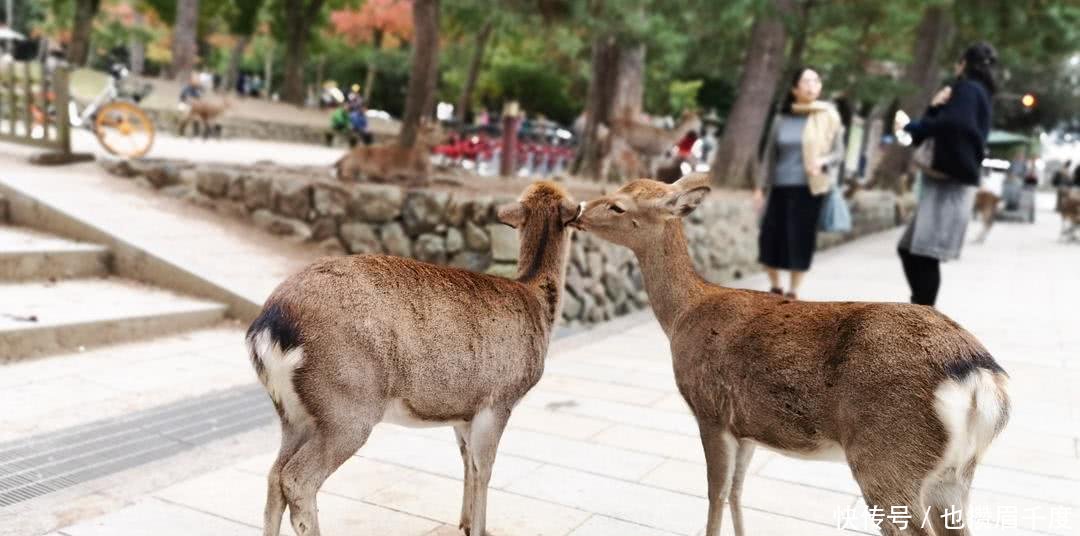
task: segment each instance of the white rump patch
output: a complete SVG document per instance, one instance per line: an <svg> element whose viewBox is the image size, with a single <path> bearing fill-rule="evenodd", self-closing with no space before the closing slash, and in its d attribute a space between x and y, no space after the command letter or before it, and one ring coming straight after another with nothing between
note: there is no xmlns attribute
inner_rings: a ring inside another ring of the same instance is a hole
<svg viewBox="0 0 1080 536"><path fill-rule="evenodd" d="M293 383L294 371L303 363L304 353L301 345L284 353L280 346L272 338L268 329L264 329L247 341L255 358L259 360L264 370L263 379L264 385L272 399L280 406L288 422L298 426L304 426L310 421L311 417L300 400Z"/></svg>
<svg viewBox="0 0 1080 536"><path fill-rule="evenodd" d="M1003 418L1003 400L994 374L984 368L973 372L960 381L948 380L942 383L935 392L935 410L947 433L947 445L937 472L950 470L961 471L966 464L980 458L995 436Z"/></svg>

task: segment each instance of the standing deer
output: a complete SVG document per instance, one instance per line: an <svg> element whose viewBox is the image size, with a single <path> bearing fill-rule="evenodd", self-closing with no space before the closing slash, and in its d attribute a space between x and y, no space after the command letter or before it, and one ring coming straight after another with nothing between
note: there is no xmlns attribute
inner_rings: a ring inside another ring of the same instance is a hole
<svg viewBox="0 0 1080 536"><path fill-rule="evenodd" d="M277 536L286 503L297 536L318 536L316 494L326 478L363 445L374 426L383 421L410 427L453 426L464 465L464 488L460 527L468 534L485 535L487 489L498 444L513 407L540 379L554 321L559 317L571 231L566 225L580 209L555 182L537 182L526 189L519 201L498 210L499 220L518 229L521 244L516 281L392 256L363 255L322 259L285 281L274 291L246 334L251 360L280 417L282 432L281 450L269 473L264 535Z"/></svg>
<svg viewBox="0 0 1080 536"><path fill-rule="evenodd" d="M687 110L682 113L679 123L674 128L669 130L642 123L630 117L619 117L612 121L610 132L611 142L610 154L616 159L616 165L627 158L617 154L622 151L632 150L639 156L643 166L651 176L659 164L659 159L690 131L701 129L701 118L693 111ZM621 170L627 172L634 171L631 169Z"/></svg>
<svg viewBox="0 0 1080 536"><path fill-rule="evenodd" d="M178 131L180 136L184 136L188 125L192 123L199 125L203 139L208 139L213 129L220 138L220 125L214 125L215 120L224 114L232 105L231 100L226 96L220 99L200 98L190 101L188 109L178 123Z"/></svg>
<svg viewBox="0 0 1080 536"><path fill-rule="evenodd" d="M1010 409L1006 373L972 335L934 308L898 303L802 302L767 293L726 288L708 283L695 273L680 219L693 211L709 191L707 177L693 173L671 185L645 179L635 180L609 195L584 203L579 218L570 224L633 250L639 262L653 310L670 342L677 387L697 420L706 457L709 507L705 536L719 536L725 499L729 501L736 535L745 534L739 500L746 471L757 444L797 458L846 461L868 504L889 513L904 507L912 517L905 535L966 535L968 530L946 528L942 515L966 507L976 463L1007 422ZM884 535L901 534L901 526L886 518L881 526Z"/></svg>

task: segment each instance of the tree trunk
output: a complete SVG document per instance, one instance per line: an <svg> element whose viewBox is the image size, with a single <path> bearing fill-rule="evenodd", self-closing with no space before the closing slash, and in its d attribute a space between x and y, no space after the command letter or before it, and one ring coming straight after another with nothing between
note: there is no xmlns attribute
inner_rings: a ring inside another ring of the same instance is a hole
<svg viewBox="0 0 1080 536"><path fill-rule="evenodd" d="M140 39L133 36L129 41L130 66L131 72L135 75L142 75L145 69L145 61L146 43ZM145 22L145 18L133 1L128 3L134 12L134 22L136 26L142 26Z"/></svg>
<svg viewBox="0 0 1080 536"><path fill-rule="evenodd" d="M231 51L228 66L223 83L226 93L236 88L235 87L239 72L239 67L245 50L252 37L245 35L236 36L237 40Z"/></svg>
<svg viewBox="0 0 1080 536"><path fill-rule="evenodd" d="M937 89L937 77L941 56L952 33L952 23L949 9L942 5L932 5L924 9L917 31L914 43L912 61L905 74L905 83L916 89L900 98L901 109L913 116L920 114L927 105ZM911 148L895 144L887 148L880 163L874 171L871 181L872 186L899 191L903 188L901 179L910 165ZM887 128L891 129L893 117L891 113L884 118Z"/></svg>
<svg viewBox="0 0 1080 536"><path fill-rule="evenodd" d="M323 4L324 0L285 0L284 5L286 12L286 20L290 21L286 29L286 46L282 90L281 94L282 100L299 106L303 105L305 96L304 79L304 69L307 58L307 47L312 25Z"/></svg>
<svg viewBox="0 0 1080 536"><path fill-rule="evenodd" d="M629 47L624 47L619 50L616 83L616 89L612 106L612 116L637 120L642 116L644 89L646 46L642 43Z"/></svg>
<svg viewBox="0 0 1080 536"><path fill-rule="evenodd" d="M413 7L414 39L412 52L410 77L408 82L406 101L398 143L403 147L411 147L415 144L418 127L422 118L428 116L434 106L434 102L438 71L438 30L439 0L415 0Z"/></svg>
<svg viewBox="0 0 1080 536"><path fill-rule="evenodd" d="M377 56L382 47L385 32L381 29L376 29L373 34L373 46L372 55L369 61L363 89L363 100L365 104L369 103L376 77L377 71Z"/></svg>
<svg viewBox="0 0 1080 536"><path fill-rule="evenodd" d="M264 59L264 80L262 89L264 98L268 100L272 100L271 85L273 73L273 51L274 47L272 41L267 47Z"/></svg>
<svg viewBox="0 0 1080 536"><path fill-rule="evenodd" d="M752 184L750 172L757 157L758 148L784 63L784 51L787 33L781 14L792 12L792 0L774 0L768 12L760 14L754 22L739 84L738 95L726 120L723 134L717 145L710 172L712 183L723 186L742 187Z"/></svg>
<svg viewBox="0 0 1080 536"><path fill-rule="evenodd" d="M797 8L797 19L800 23L794 25L791 46L783 73L779 81L780 84L787 84L795 74L794 71L802 66L807 43L810 23L809 17L811 11L816 4L815 0L799 0Z"/></svg>
<svg viewBox="0 0 1080 536"><path fill-rule="evenodd" d="M199 0L177 0L176 20L172 43L172 79L187 82L194 67L197 54L197 30L199 6Z"/></svg>
<svg viewBox="0 0 1080 536"><path fill-rule="evenodd" d="M90 41L93 19L99 8L100 0L76 0L71 39L68 51L68 61L75 66L82 66L87 63L90 51Z"/></svg>
<svg viewBox="0 0 1080 536"><path fill-rule="evenodd" d="M586 119L574 173L601 179L601 165L604 154L604 145L598 137L599 125L610 125L619 72L619 47L613 35L602 35L595 38L592 43L591 66L592 72L587 94L585 113Z"/></svg>
<svg viewBox="0 0 1080 536"><path fill-rule="evenodd" d="M470 61L464 85L455 110L455 117L459 124L463 124L471 107L471 101L487 42L492 32L494 25L493 20L490 16L484 23L475 37L475 43L472 57Z"/></svg>

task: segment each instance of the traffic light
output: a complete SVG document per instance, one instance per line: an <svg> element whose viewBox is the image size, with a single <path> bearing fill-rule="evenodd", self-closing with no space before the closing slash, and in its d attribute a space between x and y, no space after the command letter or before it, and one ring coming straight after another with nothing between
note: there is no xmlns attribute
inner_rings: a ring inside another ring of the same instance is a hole
<svg viewBox="0 0 1080 536"><path fill-rule="evenodd" d="M1037 101L1035 96L1031 93L1025 93L1021 98L1021 103L1025 109L1031 110L1035 106Z"/></svg>

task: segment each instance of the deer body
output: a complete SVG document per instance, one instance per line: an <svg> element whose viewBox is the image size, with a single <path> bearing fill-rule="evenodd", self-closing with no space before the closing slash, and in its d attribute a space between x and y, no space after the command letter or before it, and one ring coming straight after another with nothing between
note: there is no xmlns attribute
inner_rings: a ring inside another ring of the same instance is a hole
<svg viewBox="0 0 1080 536"><path fill-rule="evenodd" d="M390 256L366 255L323 259L285 281L268 299L263 312L247 332L252 362L282 419L282 447L269 475L264 535L278 536L284 506L289 505L293 527L299 536L319 534L314 497L326 478L363 445L374 426L381 421L408 426L453 426L465 468L461 526L467 533L484 534L487 488L498 442L514 405L539 381L554 321L559 313L570 231L564 227L578 209L554 183L538 183L527 189L520 203L500 210L500 219L519 228L522 243L518 281Z"/></svg>
<svg viewBox="0 0 1080 536"><path fill-rule="evenodd" d="M202 98L196 99L189 102L189 108L185 116L181 118L178 128L179 133L183 135L188 125L194 122L200 124L204 139L209 137L211 124L231 106L231 102L224 96L221 100Z"/></svg>
<svg viewBox="0 0 1080 536"><path fill-rule="evenodd" d="M701 177L691 175L670 186L647 180L634 181L613 194L587 203L574 225L632 249L640 261L645 286L658 321L669 338L677 386L699 424L706 459L710 503L706 536L718 536L724 501L730 503L736 535L744 534L740 505L742 484L755 447L760 445L793 457L847 462L869 505L883 508L886 514L901 506L913 515L906 534L930 535L929 529L921 527L926 508L932 508L925 527L934 526L937 535L968 533L963 530L946 530L941 514L965 507L975 465L1008 418L1007 375L975 337L932 308L897 303L800 302L761 292L725 288L708 283L695 273L679 217L692 211L708 189ZM882 523L883 535L901 534L899 526Z"/></svg>
<svg viewBox="0 0 1080 536"><path fill-rule="evenodd" d="M356 145L334 164L336 175L339 180L356 180L358 173L388 181L392 176L402 176L409 180L421 180L427 178L431 171L430 153L442 135L433 123L423 123L414 145L410 147L402 147L395 141L371 145Z"/></svg>
<svg viewBox="0 0 1080 536"><path fill-rule="evenodd" d="M616 159L616 165L621 165L626 158L617 154L630 149L637 153L644 162L644 167L652 174L657 164L657 159L661 157L689 132L701 128L701 121L697 114L689 111L683 113L678 124L674 128L669 130L642 123L629 118L618 118L612 121L611 135L612 139L610 151ZM634 169L630 168L621 170L625 173L632 173ZM625 147L621 146L617 141L622 141Z"/></svg>

